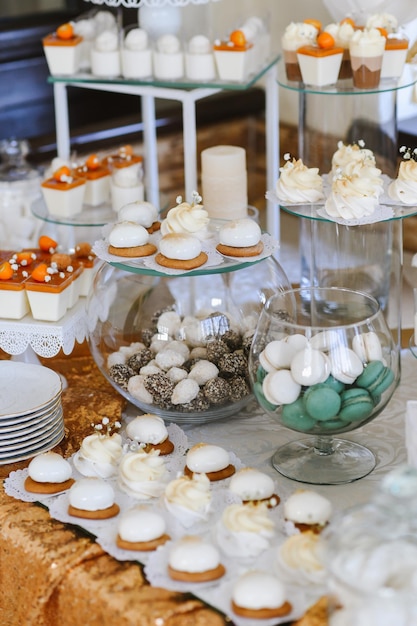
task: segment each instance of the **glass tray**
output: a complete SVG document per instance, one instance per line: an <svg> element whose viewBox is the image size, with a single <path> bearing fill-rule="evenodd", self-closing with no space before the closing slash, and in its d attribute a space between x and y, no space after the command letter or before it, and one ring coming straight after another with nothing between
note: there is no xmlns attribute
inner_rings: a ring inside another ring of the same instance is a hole
<svg viewBox="0 0 417 626"><path fill-rule="evenodd" d="M200 82L183 78L171 81L158 80L153 77L147 79L137 80L125 79L121 77L113 78L104 78L95 76L89 73L79 73L72 76L48 76L48 83L63 82L69 84L73 83L115 85L145 86L167 88L174 88L188 90L200 88L217 88L225 90L246 90L253 86L267 71L277 63L281 56L280 54L274 54L268 60L258 71L250 75L246 81L242 82L233 82L223 81L218 78L207 82Z"/></svg>

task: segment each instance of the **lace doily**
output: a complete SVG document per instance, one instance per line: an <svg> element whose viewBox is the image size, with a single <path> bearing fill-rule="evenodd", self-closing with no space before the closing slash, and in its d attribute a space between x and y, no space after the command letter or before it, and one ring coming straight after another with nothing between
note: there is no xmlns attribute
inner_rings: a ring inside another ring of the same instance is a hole
<svg viewBox="0 0 417 626"><path fill-rule="evenodd" d="M116 7L123 6L127 8L139 8L143 6L152 7L161 7L166 5L184 7L190 4L205 4L209 2L216 2L220 0L83 0L98 5L105 5L111 7Z"/></svg>
<svg viewBox="0 0 417 626"><path fill-rule="evenodd" d="M217 242L212 238L202 242L202 250L207 254L208 258L207 262L202 266L190 271L191 272L204 272L214 267L221 265L227 266L231 271L244 263L253 263L266 259L275 253L279 246L278 241L268 234L265 233L260 237L264 247L263 252L255 257L226 257L217 252L216 247ZM165 275L175 275L188 273L186 271L168 268L158 265L155 260L155 254L148 257L136 258L131 259L111 254L108 251L108 242L104 239L95 242L93 246L94 253L101 259L110 263L117 263L123 265L127 270L131 269L144 268L152 270ZM150 241L157 245L161 235L157 233L151 236Z"/></svg>
<svg viewBox="0 0 417 626"><path fill-rule="evenodd" d="M47 358L55 357L61 349L66 354L70 354L73 350L76 341L81 344L86 336L87 330L85 306L85 298L81 297L76 305L66 313L64 317L57 322L46 322L33 320L32 315L27 315L21 320L0 320L0 348L10 355L18 355L24 353L30 346L37 355Z"/></svg>

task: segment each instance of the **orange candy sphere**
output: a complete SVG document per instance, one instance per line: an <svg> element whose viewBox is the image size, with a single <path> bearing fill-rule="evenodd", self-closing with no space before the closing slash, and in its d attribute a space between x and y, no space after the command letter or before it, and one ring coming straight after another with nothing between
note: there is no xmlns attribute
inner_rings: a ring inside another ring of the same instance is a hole
<svg viewBox="0 0 417 626"><path fill-rule="evenodd" d="M236 46L240 47L244 47L246 44L246 38L244 33L240 30L234 30L230 35L230 41Z"/></svg>
<svg viewBox="0 0 417 626"><path fill-rule="evenodd" d="M320 48L325 49L330 49L334 47L335 45L335 41L333 37L329 32L323 31L317 38L317 43Z"/></svg>
<svg viewBox="0 0 417 626"><path fill-rule="evenodd" d="M74 35L74 30L72 24L68 23L65 23L58 27L56 31L57 37L62 40L67 40L71 39Z"/></svg>

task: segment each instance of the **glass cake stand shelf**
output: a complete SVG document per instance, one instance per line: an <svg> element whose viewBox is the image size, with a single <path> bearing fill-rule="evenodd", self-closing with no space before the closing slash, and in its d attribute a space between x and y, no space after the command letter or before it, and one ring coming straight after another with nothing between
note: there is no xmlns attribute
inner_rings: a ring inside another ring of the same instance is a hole
<svg viewBox="0 0 417 626"><path fill-rule="evenodd" d="M290 81L286 78L284 62L278 63L278 83L281 87L298 92L309 94L327 95L356 96L382 93L396 91L413 86L417 80L417 67L415 68L407 63L407 68L400 79L396 80L392 79L382 79L378 87L373 89L361 89L354 87L352 79L339 80L336 84L318 87L306 85L302 82Z"/></svg>
<svg viewBox="0 0 417 626"><path fill-rule="evenodd" d="M83 84L93 84L137 86L143 86L191 90L191 89L210 88L226 90L246 90L253 86L264 74L276 64L280 58L281 54L275 54L268 59L257 71L253 73L244 81L238 81L232 82L215 79L211 81L203 82L188 79L184 77L179 80L159 80L154 77L140 80L133 80L120 77L105 78L95 76L89 73L80 73L70 76L49 76L47 80L51 83L56 83L63 82L69 85L72 83Z"/></svg>
<svg viewBox="0 0 417 626"><path fill-rule="evenodd" d="M292 205L288 204L279 207L287 213L295 216L312 220L339 223L330 216L326 216L321 212L324 211L324 207L323 203L319 203L315 204L296 204ZM387 206L385 208L393 211L390 216L378 221L386 221L399 220L414 216L417 214L417 206L397 205ZM352 226L357 225L374 223L371 215L368 222L361 222L357 220L347 220L341 223Z"/></svg>
<svg viewBox="0 0 417 626"><path fill-rule="evenodd" d="M112 207L108 202L96 207L84 205L82 211L73 217L60 217L52 215L49 213L43 200L41 199L33 203L31 210L34 216L48 223L71 226L77 226L90 227L103 226L108 223L115 221L117 214L113 211Z"/></svg>

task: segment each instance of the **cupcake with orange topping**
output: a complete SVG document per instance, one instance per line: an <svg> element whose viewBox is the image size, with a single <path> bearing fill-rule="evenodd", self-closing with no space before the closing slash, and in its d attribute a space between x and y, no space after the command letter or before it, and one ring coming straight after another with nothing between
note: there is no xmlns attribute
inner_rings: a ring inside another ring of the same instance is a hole
<svg viewBox="0 0 417 626"><path fill-rule="evenodd" d="M63 165L53 172L52 176L48 178L41 183L41 189L47 209L50 215L61 218L70 218L80 213L82 209L86 187L86 178L79 175L71 171L70 167Z"/></svg>
<svg viewBox="0 0 417 626"><path fill-rule="evenodd" d="M42 43L49 70L52 75L74 75L79 69L81 60L82 46L83 38L74 32L74 28L72 23L66 23L59 26L55 32L50 34L43 38Z"/></svg>

